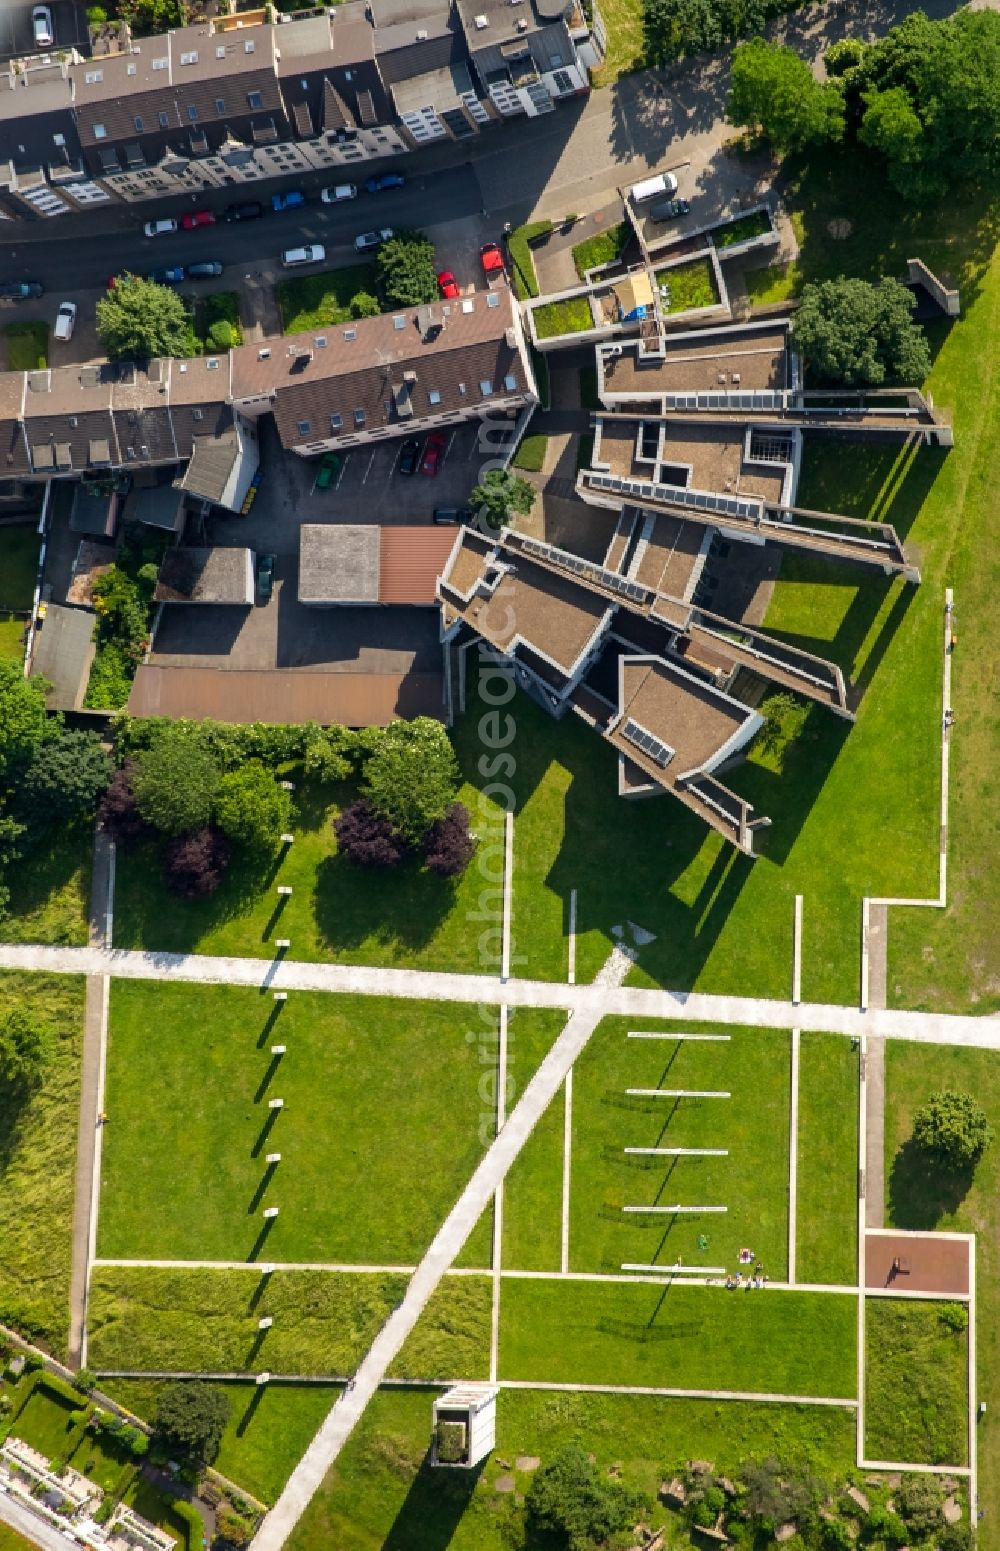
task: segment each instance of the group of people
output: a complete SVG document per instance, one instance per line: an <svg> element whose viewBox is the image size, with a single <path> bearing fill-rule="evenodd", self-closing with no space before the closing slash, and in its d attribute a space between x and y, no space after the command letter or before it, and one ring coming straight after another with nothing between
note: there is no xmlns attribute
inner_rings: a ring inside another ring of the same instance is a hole
<svg viewBox="0 0 1000 1551"><path fill-rule="evenodd" d="M768 1279L762 1265L758 1262L754 1266L752 1273L743 1274L738 1272L733 1275L727 1276L725 1285L728 1290L742 1289L749 1290L766 1286Z"/></svg>

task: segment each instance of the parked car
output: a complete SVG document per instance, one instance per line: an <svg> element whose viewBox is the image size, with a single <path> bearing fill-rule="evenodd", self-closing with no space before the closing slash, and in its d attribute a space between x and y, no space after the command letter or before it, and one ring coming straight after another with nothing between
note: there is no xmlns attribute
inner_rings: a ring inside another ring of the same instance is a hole
<svg viewBox="0 0 1000 1551"><path fill-rule="evenodd" d="M163 285L181 284L185 277L185 272L183 266L171 266L150 272L147 278L151 281ZM116 277L112 277L108 282L109 290L114 287Z"/></svg>
<svg viewBox="0 0 1000 1551"><path fill-rule="evenodd" d="M421 466L421 473L428 476L436 476L439 470L447 444L448 438L446 431L440 429L431 432L426 441Z"/></svg>
<svg viewBox="0 0 1000 1551"><path fill-rule="evenodd" d="M689 213L691 206L688 200L681 198L672 198L650 208L649 215L650 219L655 222L662 222L675 219Z"/></svg>
<svg viewBox="0 0 1000 1551"><path fill-rule="evenodd" d="M162 235L176 233L178 229L178 223L176 219L162 219L146 222L144 226L144 232L146 236L152 238Z"/></svg>
<svg viewBox="0 0 1000 1551"><path fill-rule="evenodd" d="M318 244L308 244L286 250L282 254L282 263L284 267L296 267L302 265L325 261L325 246Z"/></svg>
<svg viewBox="0 0 1000 1551"><path fill-rule="evenodd" d="M484 273L488 275L504 271L504 260L500 247L495 243L490 243L483 246L480 251L481 262Z"/></svg>
<svg viewBox="0 0 1000 1551"><path fill-rule="evenodd" d="M354 241L355 250L360 253L376 249L394 237L394 231L390 227L359 234Z"/></svg>
<svg viewBox="0 0 1000 1551"><path fill-rule="evenodd" d="M411 477L416 471L421 459L421 445L418 439L410 438L402 443L396 467L399 474Z"/></svg>
<svg viewBox="0 0 1000 1551"><path fill-rule="evenodd" d="M325 454L321 460L316 480L316 490L326 490L336 481L343 466L344 458L343 454L331 451Z"/></svg>
<svg viewBox="0 0 1000 1551"><path fill-rule="evenodd" d="M229 206L223 213L223 219L227 222L237 222L251 220L262 217L265 213L265 207L261 203L254 201Z"/></svg>
<svg viewBox="0 0 1000 1551"><path fill-rule="evenodd" d="M454 274L449 270L443 270L437 274L437 281L441 296L447 299L457 298L460 293Z"/></svg>
<svg viewBox="0 0 1000 1551"><path fill-rule="evenodd" d="M396 172L387 172L380 175L370 177L366 182L366 191L371 194L404 187L406 181L404 176Z"/></svg>
<svg viewBox="0 0 1000 1551"><path fill-rule="evenodd" d="M325 203L336 203L348 201L357 197L358 190L356 185L348 183L324 188L321 193L321 201Z"/></svg>
<svg viewBox="0 0 1000 1551"><path fill-rule="evenodd" d="M258 590L262 601L268 601L272 594L276 556L272 553L258 556L257 573L257 580Z"/></svg>
<svg viewBox="0 0 1000 1551"><path fill-rule="evenodd" d="M180 224L183 230L189 231L216 224L216 217L213 211L207 210L201 210L188 213L182 216Z"/></svg>
<svg viewBox="0 0 1000 1551"><path fill-rule="evenodd" d="M43 48L51 47L54 43L54 30L51 9L46 5L36 5L32 11L32 22L34 43L36 47Z"/></svg>
<svg viewBox="0 0 1000 1551"><path fill-rule="evenodd" d="M306 197L301 191L291 190L273 194L271 198L272 209L276 212L280 212L301 207L306 204Z"/></svg>
<svg viewBox="0 0 1000 1551"><path fill-rule="evenodd" d="M438 507L433 510L433 522L439 524L469 524L473 519L473 513L470 507Z"/></svg>
<svg viewBox="0 0 1000 1551"><path fill-rule="evenodd" d="M203 261L187 266L186 273L188 279L200 279L218 277L223 273L224 265L219 261Z"/></svg>
<svg viewBox="0 0 1000 1551"><path fill-rule="evenodd" d="M39 282L21 282L11 281L0 283L0 299L7 300L22 300L40 297L44 294L44 288Z"/></svg>
<svg viewBox="0 0 1000 1551"><path fill-rule="evenodd" d="M69 300L59 305L53 332L54 340L65 342L70 340L74 330L77 314L77 305Z"/></svg>

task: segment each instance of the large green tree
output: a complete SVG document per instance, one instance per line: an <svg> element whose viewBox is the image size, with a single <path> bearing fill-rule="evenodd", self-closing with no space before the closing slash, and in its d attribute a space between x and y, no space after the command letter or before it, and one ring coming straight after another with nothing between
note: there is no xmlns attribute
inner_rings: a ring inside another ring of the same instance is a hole
<svg viewBox="0 0 1000 1551"><path fill-rule="evenodd" d="M231 1400L222 1388L198 1381L179 1381L165 1385L157 1399L153 1430L168 1448L200 1464L211 1464L217 1456L222 1436L231 1411Z"/></svg>
<svg viewBox="0 0 1000 1551"><path fill-rule="evenodd" d="M643 1505L641 1496L624 1483L601 1472L579 1445L570 1445L536 1472L526 1495L526 1507L529 1527L550 1537L552 1545L566 1547L570 1551L594 1551L611 1543L618 1544L617 1537L634 1525Z"/></svg>
<svg viewBox="0 0 1000 1551"><path fill-rule="evenodd" d="M378 251L378 268L383 289L390 303L400 306L413 306L432 302L438 298L434 244L419 232L400 231L390 240L382 244Z"/></svg>
<svg viewBox="0 0 1000 1551"><path fill-rule="evenodd" d="M433 824L444 817L457 792L459 776L458 764L448 734L441 723L427 717L420 717L411 722L395 721L381 733L374 750L365 763L361 787L375 811L389 821L395 831L409 844L419 845Z"/></svg>
<svg viewBox="0 0 1000 1551"><path fill-rule="evenodd" d="M726 108L727 120L767 139L780 153L800 149L808 144L841 139L844 128L844 103L839 81L817 82L806 62L792 50L757 38L738 47L733 57L731 89Z"/></svg>
<svg viewBox="0 0 1000 1551"><path fill-rule="evenodd" d="M48 685L40 679L25 679L19 662L5 659L0 661L0 784L10 780L27 765L46 734L47 724L45 694Z"/></svg>
<svg viewBox="0 0 1000 1551"><path fill-rule="evenodd" d="M985 1113L970 1094L944 1090L932 1095L916 1112L913 1119L913 1141L934 1163L956 1171L965 1171L973 1168L993 1139L993 1132Z"/></svg>
<svg viewBox="0 0 1000 1551"><path fill-rule="evenodd" d="M281 833L287 830L291 815L291 797L260 761L251 760L238 769L223 775L219 783L215 814L215 821L219 829L231 839L248 848L265 852L272 851L277 847Z"/></svg>
<svg viewBox="0 0 1000 1551"><path fill-rule="evenodd" d="M793 342L805 360L809 372L814 379L851 386L878 385L893 381L919 386L930 370L930 352L923 329L912 320L913 296L896 280L883 280L878 286L856 278L843 277L805 286L791 326Z"/></svg>
<svg viewBox="0 0 1000 1551"><path fill-rule="evenodd" d="M192 349L191 329L181 298L170 288L131 274L118 276L116 283L96 304L96 323L98 336L110 359L122 359L143 361L159 356L178 357L190 354Z"/></svg>
<svg viewBox="0 0 1000 1551"><path fill-rule="evenodd" d="M535 491L530 482L507 469L494 469L487 472L470 494L471 507L488 527L498 529L506 525L513 514L525 514L530 511L534 500Z"/></svg>
<svg viewBox="0 0 1000 1551"><path fill-rule="evenodd" d="M168 836L176 836L207 826L212 816L220 778L218 767L199 729L189 724L173 723L161 728L151 746L136 759L133 788L139 813L146 822Z"/></svg>

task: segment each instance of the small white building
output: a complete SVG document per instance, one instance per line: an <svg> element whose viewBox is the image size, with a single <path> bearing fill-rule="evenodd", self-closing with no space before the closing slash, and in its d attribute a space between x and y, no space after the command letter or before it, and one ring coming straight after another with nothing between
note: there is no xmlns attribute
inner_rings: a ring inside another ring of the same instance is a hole
<svg viewBox="0 0 1000 1551"><path fill-rule="evenodd" d="M496 1401L499 1389L488 1384L468 1383L455 1386L433 1403L433 1435L431 1464L458 1468L473 1468L486 1458L496 1444Z"/></svg>

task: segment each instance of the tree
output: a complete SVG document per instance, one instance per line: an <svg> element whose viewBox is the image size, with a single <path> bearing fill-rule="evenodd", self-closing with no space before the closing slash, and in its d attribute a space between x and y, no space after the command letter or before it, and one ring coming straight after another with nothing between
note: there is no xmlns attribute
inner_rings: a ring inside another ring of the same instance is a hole
<svg viewBox="0 0 1000 1551"><path fill-rule="evenodd" d="M441 723L427 717L420 717L411 722L396 721L385 729L375 750L366 761L361 786L376 812L382 815L405 842L420 846L434 822L443 818L457 791L459 771L457 761L448 735Z"/></svg>
<svg viewBox="0 0 1000 1551"><path fill-rule="evenodd" d="M823 60L828 76L835 78L841 78L860 65L865 55L866 46L861 40L854 38L842 38L832 44L824 53Z"/></svg>
<svg viewBox="0 0 1000 1551"><path fill-rule="evenodd" d="M937 1482L925 1475L912 1474L905 1476L893 1495L897 1511L907 1526L911 1542L922 1542L933 1536L940 1543L939 1534L943 1522L941 1493Z"/></svg>
<svg viewBox="0 0 1000 1551"><path fill-rule="evenodd" d="M349 305L352 318L359 319L381 315L382 308L378 298L368 292L360 291L352 297Z"/></svg>
<svg viewBox="0 0 1000 1551"><path fill-rule="evenodd" d="M573 1445L564 1449L548 1464L541 1467L534 1475L526 1496L526 1507L529 1526L533 1531L551 1534L556 1544L578 1551L604 1546L610 1539L633 1525L642 1506L642 1497L621 1482L601 1473L579 1446Z"/></svg>
<svg viewBox="0 0 1000 1551"><path fill-rule="evenodd" d="M984 1111L969 1094L944 1089L934 1094L916 1112L913 1119L913 1141L928 1158L942 1167L959 1172L965 1172L973 1169L993 1139L993 1133Z"/></svg>
<svg viewBox="0 0 1000 1551"><path fill-rule="evenodd" d="M97 335L111 360L121 359L145 361L157 356L180 357L191 353L192 343L190 326L181 298L170 288L129 273L118 277L115 285L96 304Z"/></svg>
<svg viewBox="0 0 1000 1551"><path fill-rule="evenodd" d="M838 82L818 83L805 61L788 48L755 39L738 47L733 58L731 91L726 106L727 120L767 139L782 154L809 144L842 138L844 127L843 96Z"/></svg>
<svg viewBox="0 0 1000 1551"><path fill-rule="evenodd" d="M897 179L901 167L913 168L925 158L926 150L923 126L906 91L901 87L892 87L885 91L874 89L863 93L864 112L858 138L865 145L884 154L892 165Z"/></svg>
<svg viewBox="0 0 1000 1551"><path fill-rule="evenodd" d="M892 278L877 285L855 278L840 278L804 286L799 306L792 320L792 337L811 374L820 380L854 385L881 385L889 380L918 385L930 371L930 355L924 330L911 319L915 300L905 286Z"/></svg>
<svg viewBox="0 0 1000 1551"><path fill-rule="evenodd" d="M22 1006L14 1006L0 1016L0 1084L7 1089L23 1090L35 1084L41 1076L50 1052L50 1038L47 1026Z"/></svg>
<svg viewBox="0 0 1000 1551"><path fill-rule="evenodd" d="M0 662L0 782L14 776L27 765L45 735L47 722L45 696L48 686L44 680L24 678L19 662L3 658Z"/></svg>
<svg viewBox="0 0 1000 1551"><path fill-rule="evenodd" d="M388 820L376 811L367 799L361 798L344 808L333 822L339 851L354 865L366 868L387 869L399 865L406 853L406 847Z"/></svg>
<svg viewBox="0 0 1000 1551"><path fill-rule="evenodd" d="M206 343L210 349L221 353L230 350L237 342L236 330L231 322L225 319L219 319L211 325L208 331Z"/></svg>
<svg viewBox="0 0 1000 1551"><path fill-rule="evenodd" d="M230 1414L231 1404L229 1397L221 1388L199 1381L181 1381L167 1384L160 1392L156 1406L154 1425L155 1432L171 1452L177 1452L200 1464L211 1464L217 1456L222 1435Z"/></svg>
<svg viewBox="0 0 1000 1551"><path fill-rule="evenodd" d="M98 800L107 787L112 773L111 761L95 732L70 730L57 724L36 748L18 784L13 805L14 813L30 828L43 828L58 823L69 824L93 813Z"/></svg>
<svg viewBox="0 0 1000 1551"><path fill-rule="evenodd" d="M464 804L456 802L451 805L442 818L433 823L428 832L425 845L425 859L429 868L443 877L454 877L465 870L474 854L475 844L470 832L470 815Z"/></svg>
<svg viewBox="0 0 1000 1551"><path fill-rule="evenodd" d="M288 829L291 816L291 800L288 792L283 789L260 761L251 760L240 768L223 775L219 783L215 812L215 822L220 830L238 844L269 853L277 847L281 833Z"/></svg>
<svg viewBox="0 0 1000 1551"><path fill-rule="evenodd" d="M487 526L493 529L498 529L506 525L510 516L516 513L527 514L533 505L535 493L531 483L507 469L494 469L487 472L480 483L473 490L470 496L470 504Z"/></svg>
<svg viewBox="0 0 1000 1551"><path fill-rule="evenodd" d="M378 251L378 268L384 292L391 303L405 307L433 302L438 296L434 247L429 239L417 232L400 231L390 240L382 244Z"/></svg>
<svg viewBox="0 0 1000 1551"><path fill-rule="evenodd" d="M206 826L192 832L175 837L168 842L164 855L164 880L169 890L180 897L190 899L204 898L214 893L221 883L230 858L230 847L227 838L216 829Z"/></svg>
<svg viewBox="0 0 1000 1551"><path fill-rule="evenodd" d="M151 36L185 25L188 15L188 9L183 0L118 0L117 10L120 17L128 22L134 36L138 37Z"/></svg>
<svg viewBox="0 0 1000 1551"><path fill-rule="evenodd" d="M166 835L175 836L207 826L211 818L219 783L218 768L198 728L180 723L171 723L160 729L149 749L136 759L133 783L139 813L145 821Z"/></svg>
<svg viewBox="0 0 1000 1551"><path fill-rule="evenodd" d="M114 771L98 808L98 821L117 842L126 842L137 838L147 831L147 826L139 811L133 785L135 762L129 761Z"/></svg>

